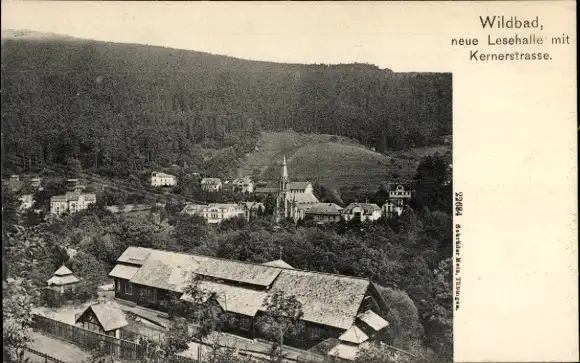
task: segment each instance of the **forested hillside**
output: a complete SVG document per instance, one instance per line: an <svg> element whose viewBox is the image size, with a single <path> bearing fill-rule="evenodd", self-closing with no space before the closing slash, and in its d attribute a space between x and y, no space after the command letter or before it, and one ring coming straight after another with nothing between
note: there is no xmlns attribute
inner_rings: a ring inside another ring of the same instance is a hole
<svg viewBox="0 0 580 363"><path fill-rule="evenodd" d="M2 125L4 153L29 159L31 163L65 161L78 158L83 168L113 169L119 172L139 170L150 161L165 167L174 163L203 167L204 150L234 148L231 152L239 157L252 149L259 131L293 130L298 132L331 134L352 138L381 152L435 144L444 135L451 134L451 74L397 73L364 64L336 65L312 65L284 64L250 61L192 51L141 45L108 43L70 38L33 36L7 37L3 31L2 50Z"/></svg>

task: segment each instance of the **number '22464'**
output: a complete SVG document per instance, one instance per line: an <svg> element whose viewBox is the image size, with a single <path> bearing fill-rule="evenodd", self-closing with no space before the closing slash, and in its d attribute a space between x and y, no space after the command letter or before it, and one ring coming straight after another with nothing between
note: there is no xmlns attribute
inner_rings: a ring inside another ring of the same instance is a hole
<svg viewBox="0 0 580 363"><path fill-rule="evenodd" d="M455 216L462 216L463 208L463 193L461 192L456 192L455 195Z"/></svg>

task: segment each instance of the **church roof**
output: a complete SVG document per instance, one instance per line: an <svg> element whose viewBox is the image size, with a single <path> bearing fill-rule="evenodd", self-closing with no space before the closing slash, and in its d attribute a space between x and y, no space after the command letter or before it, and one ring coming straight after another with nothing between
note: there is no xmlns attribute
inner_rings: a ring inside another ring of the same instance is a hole
<svg viewBox="0 0 580 363"><path fill-rule="evenodd" d="M293 201L298 204L312 204L319 203L318 199L312 194L310 193L289 193L285 196L288 200Z"/></svg>
<svg viewBox="0 0 580 363"><path fill-rule="evenodd" d="M297 190L306 190L312 184L309 182L289 182L288 184L288 188L290 191Z"/></svg>

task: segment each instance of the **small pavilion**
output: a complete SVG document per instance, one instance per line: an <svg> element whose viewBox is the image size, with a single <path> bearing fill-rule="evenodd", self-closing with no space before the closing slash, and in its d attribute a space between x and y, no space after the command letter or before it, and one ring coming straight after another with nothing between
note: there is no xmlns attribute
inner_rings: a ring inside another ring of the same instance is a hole
<svg viewBox="0 0 580 363"><path fill-rule="evenodd" d="M63 265L58 269L56 270L51 278L47 280L48 288L52 290L60 293L64 293L66 291L74 291L76 286L80 281L80 279L73 275L72 271Z"/></svg>

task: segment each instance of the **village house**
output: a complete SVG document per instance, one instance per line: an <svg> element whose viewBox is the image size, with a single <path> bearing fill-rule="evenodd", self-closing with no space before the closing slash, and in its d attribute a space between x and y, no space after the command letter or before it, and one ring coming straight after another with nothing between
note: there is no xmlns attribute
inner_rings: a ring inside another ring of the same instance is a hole
<svg viewBox="0 0 580 363"><path fill-rule="evenodd" d="M71 270L66 267L63 265L54 272L52 277L47 280L47 289L51 290L60 294L61 294L67 291L74 291L76 287L81 280L74 276Z"/></svg>
<svg viewBox="0 0 580 363"><path fill-rule="evenodd" d="M412 195L411 190L407 189L404 185L400 184L395 185L397 186L392 187L389 191L389 201L393 202L395 205L402 206L407 205Z"/></svg>
<svg viewBox="0 0 580 363"><path fill-rule="evenodd" d="M106 335L112 336L118 339L122 338L121 333L123 328L129 325L129 324L122 310L113 307L107 304L100 303L88 306L85 310L76 317L75 322L76 325L85 329Z"/></svg>
<svg viewBox="0 0 580 363"><path fill-rule="evenodd" d="M243 178L238 178L234 180L233 180L232 184L234 185L234 190L235 192L244 193L250 193L250 194L254 192L254 184L252 180L248 177L241 177Z"/></svg>
<svg viewBox="0 0 580 363"><path fill-rule="evenodd" d="M31 194L24 194L26 195L22 195L19 199L21 203L19 208L24 211L29 209L33 206L35 201L33 195Z"/></svg>
<svg viewBox="0 0 580 363"><path fill-rule="evenodd" d="M382 207L381 206L383 216L384 216L388 219L393 219L399 217L402 213L405 207L404 205L397 204L396 202L389 200L388 199Z"/></svg>
<svg viewBox="0 0 580 363"><path fill-rule="evenodd" d="M161 172L153 172L151 175L151 186L156 187L169 187L177 185L177 177L173 175L168 174Z"/></svg>
<svg viewBox="0 0 580 363"><path fill-rule="evenodd" d="M382 213L381 209L376 204L362 203L350 203L347 207L343 209L342 214L344 221L358 220L362 222L367 221L375 221L382 217Z"/></svg>
<svg viewBox="0 0 580 363"><path fill-rule="evenodd" d="M2 183L13 192L17 192L21 190L23 186L23 182L20 180L20 176L15 174L14 174L10 176L9 180L2 181L4 182Z"/></svg>
<svg viewBox="0 0 580 363"><path fill-rule="evenodd" d="M359 329L368 336L360 341L369 341L372 335L380 335L388 324L384 317L388 311L388 307L375 284L368 279L332 274L300 270L285 266L251 263L137 247L128 247L117 260L117 264L109 275L114 281L116 298L166 313L169 299L174 297L185 301L192 300L183 291L193 277L201 277L199 287L211 297L213 303L236 324L224 326L224 331L252 339L262 337L256 326L256 319L266 313L263 303L271 294L280 293L295 297L302 305L304 331L298 339L288 341L288 344L302 344L312 346L328 339L337 339L350 331ZM364 321L368 322L379 331L365 331Z"/></svg>
<svg viewBox="0 0 580 363"><path fill-rule="evenodd" d="M30 180L32 181L30 183L31 187L36 188L40 190L42 190L42 179L40 177L36 177Z"/></svg>
<svg viewBox="0 0 580 363"><path fill-rule="evenodd" d="M82 183L76 178L68 178L66 182L66 188L69 190L75 189L74 188L78 185Z"/></svg>
<svg viewBox="0 0 580 363"><path fill-rule="evenodd" d="M244 209L241 205L237 204L215 203L206 206L203 211L203 216L206 220L208 224L218 224L227 219L235 218L240 217L244 218L245 214Z"/></svg>
<svg viewBox="0 0 580 363"><path fill-rule="evenodd" d="M54 215L60 215L67 212L73 213L79 211L87 209L90 205L96 203L96 195L91 193L68 192L64 195L51 197L50 206L50 213Z"/></svg>
<svg viewBox="0 0 580 363"><path fill-rule="evenodd" d="M249 221L254 219L264 213L265 209L265 207L263 203L257 202L244 202L242 204L244 208L244 215L246 220Z"/></svg>
<svg viewBox="0 0 580 363"><path fill-rule="evenodd" d="M202 190L209 192L217 192L221 190L222 190L222 183L221 179L217 178L203 178L201 182L201 186Z"/></svg>
<svg viewBox="0 0 580 363"><path fill-rule="evenodd" d="M308 206L304 211L305 218L311 218L316 222L321 224L324 223L340 222L343 208L333 203L319 203Z"/></svg>
<svg viewBox="0 0 580 363"><path fill-rule="evenodd" d="M222 192L227 193L231 193L235 192L235 185L230 180L226 180L222 182L222 186L221 188Z"/></svg>

